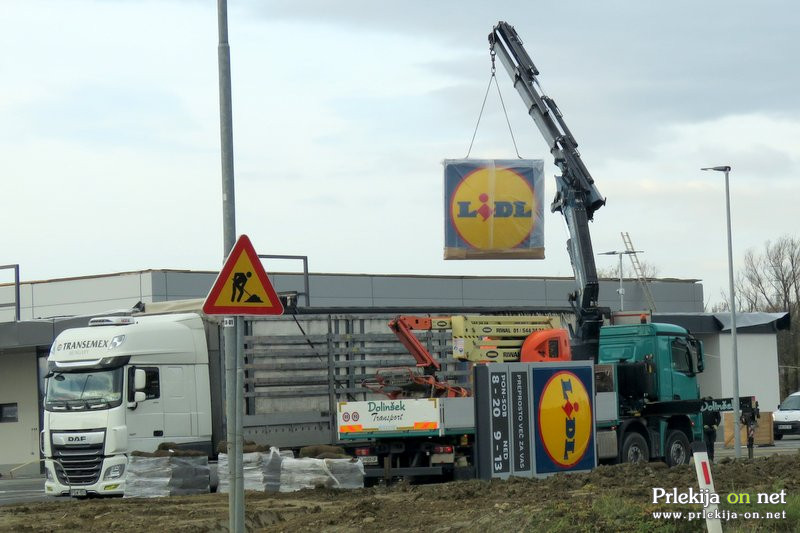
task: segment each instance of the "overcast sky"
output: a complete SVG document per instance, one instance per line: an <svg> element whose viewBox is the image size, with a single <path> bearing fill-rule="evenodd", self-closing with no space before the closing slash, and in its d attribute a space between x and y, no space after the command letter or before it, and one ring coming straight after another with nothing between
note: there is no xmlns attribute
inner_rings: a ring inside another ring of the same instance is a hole
<svg viewBox="0 0 800 533"><path fill-rule="evenodd" d="M308 255L312 272L417 274L571 276L562 215L545 213L546 259L539 261L443 261L443 159L465 157L490 74L487 35L499 19L514 24L539 70L542 87L558 103L607 204L596 213L591 229L595 252L623 249L620 232L628 231L643 260L658 267L661 277L703 279L705 299L714 303L727 283L724 175L699 171L702 166L731 165L734 262L739 265L745 251L784 234L797 235L800 188L800 41L797 37L800 4L793 1L585 1L555 2L229 0L229 23L232 63L237 232L248 234L259 253ZM213 0L0 0L0 170L4 185L0 206L4 228L0 264L19 263L23 281L154 268L217 270L223 261L217 56L217 11ZM552 157L501 67L497 75L521 156L545 161L548 206L554 190ZM492 89L471 156L507 159L516 156L497 93ZM265 261L267 272L294 270L291 262ZM614 266L616 258L599 256L598 267Z"/></svg>

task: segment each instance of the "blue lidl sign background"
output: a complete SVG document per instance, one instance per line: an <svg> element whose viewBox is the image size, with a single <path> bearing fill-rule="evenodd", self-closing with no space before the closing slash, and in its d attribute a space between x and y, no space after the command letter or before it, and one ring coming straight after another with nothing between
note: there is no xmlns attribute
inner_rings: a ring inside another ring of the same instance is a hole
<svg viewBox="0 0 800 533"><path fill-rule="evenodd" d="M566 366L560 363L550 367L533 367L533 385L535 429L536 473L551 473L569 470L587 470L596 467L595 439L593 370L591 366Z"/></svg>
<svg viewBox="0 0 800 533"><path fill-rule="evenodd" d="M475 366L474 373L475 409L478 477L485 479L496 478L545 476L557 472L584 471L596 467L594 407L593 364L587 360L555 363L495 363Z"/></svg>

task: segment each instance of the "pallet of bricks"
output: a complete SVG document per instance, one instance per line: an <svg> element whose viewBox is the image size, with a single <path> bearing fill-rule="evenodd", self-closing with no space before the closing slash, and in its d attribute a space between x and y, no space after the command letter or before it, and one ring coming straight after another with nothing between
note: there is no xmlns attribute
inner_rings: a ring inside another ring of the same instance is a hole
<svg viewBox="0 0 800 533"><path fill-rule="evenodd" d="M346 489L364 488L364 470L363 463L346 455L340 447L330 446L309 446L300 450L300 458L295 458L291 450L280 450L275 447L260 446L248 443L243 448L243 466L244 490L292 492L304 489L323 488ZM218 461L218 475L219 479L218 492L226 493L230 491L228 454L220 451ZM226 449L224 443L220 447Z"/></svg>
<svg viewBox="0 0 800 533"><path fill-rule="evenodd" d="M124 497L129 498L135 497L146 498L210 493L210 470L206 453L192 450L180 450L172 443L162 443L155 452L145 452L135 451L129 456L126 471Z"/></svg>

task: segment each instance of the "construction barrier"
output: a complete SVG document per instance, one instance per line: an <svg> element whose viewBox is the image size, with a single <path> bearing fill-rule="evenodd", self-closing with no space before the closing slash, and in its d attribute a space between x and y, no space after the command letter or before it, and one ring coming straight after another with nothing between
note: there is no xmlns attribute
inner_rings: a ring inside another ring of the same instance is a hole
<svg viewBox="0 0 800 533"><path fill-rule="evenodd" d="M756 421L755 427L754 440L755 445L774 445L773 418L773 413L768 411L761 411L760 416ZM723 439L725 448L733 448L734 444L734 433L733 412L723 412L723 419L724 432ZM742 447L747 445L747 427L740 423L740 434Z"/></svg>

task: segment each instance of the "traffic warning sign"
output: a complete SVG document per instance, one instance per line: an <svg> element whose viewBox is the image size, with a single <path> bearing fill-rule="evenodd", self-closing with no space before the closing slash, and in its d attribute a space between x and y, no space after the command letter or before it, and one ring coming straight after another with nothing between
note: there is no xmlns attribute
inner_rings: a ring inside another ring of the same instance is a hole
<svg viewBox="0 0 800 533"><path fill-rule="evenodd" d="M209 315L283 315L283 307L263 268L249 238L245 235L241 235L231 251L203 305L203 312Z"/></svg>

